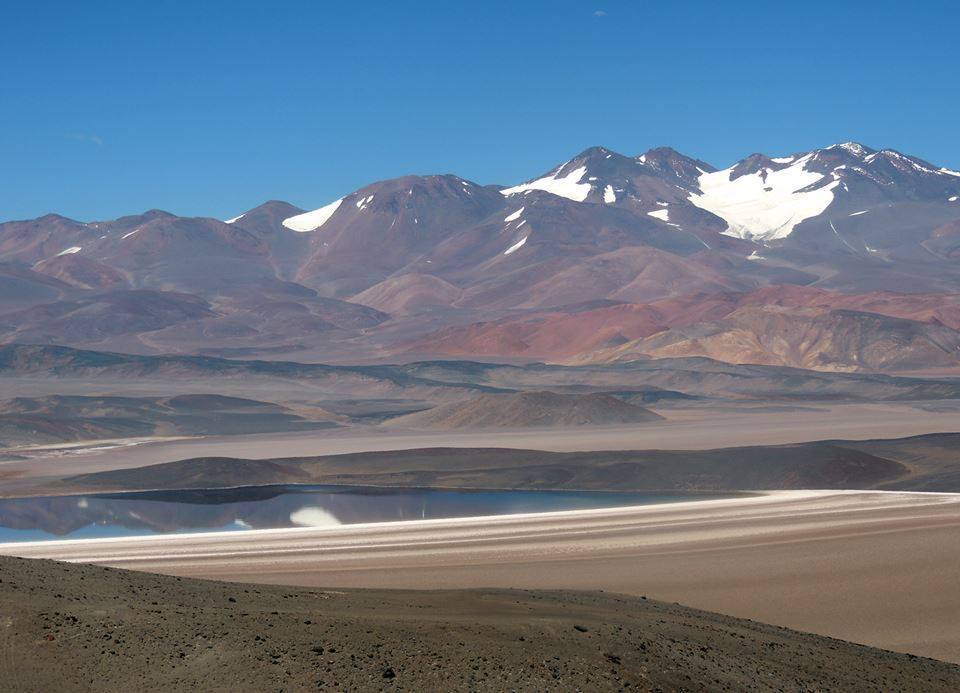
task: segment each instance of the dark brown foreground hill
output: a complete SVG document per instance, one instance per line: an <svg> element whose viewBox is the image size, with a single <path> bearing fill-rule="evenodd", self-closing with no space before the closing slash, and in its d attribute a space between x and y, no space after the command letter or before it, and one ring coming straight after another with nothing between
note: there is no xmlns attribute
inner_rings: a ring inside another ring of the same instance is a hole
<svg viewBox="0 0 960 693"><path fill-rule="evenodd" d="M338 688L348 690L453 690L828 691L960 691L959 666L639 598L600 593L493 590L434 592L307 590L201 581L81 565L0 557L0 689L20 691L179 691L292 691Z"/></svg>

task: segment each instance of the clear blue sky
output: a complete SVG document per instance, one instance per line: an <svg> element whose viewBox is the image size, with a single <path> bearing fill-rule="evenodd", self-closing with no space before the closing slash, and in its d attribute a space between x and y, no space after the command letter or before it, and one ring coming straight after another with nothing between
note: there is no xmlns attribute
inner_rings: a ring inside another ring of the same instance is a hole
<svg viewBox="0 0 960 693"><path fill-rule="evenodd" d="M887 2L883 0L830 2L585 0L444 2L138 2L38 2L5 2L0 27L0 219L29 218L52 210L82 220L104 219L157 207L181 214L231 216L273 197L313 209L371 181L409 173L455 173L482 183L514 183L531 177L595 143L632 155L663 143L722 166L754 151L782 154L851 139L877 147L891 147L960 169L960 3L951 1Z"/></svg>

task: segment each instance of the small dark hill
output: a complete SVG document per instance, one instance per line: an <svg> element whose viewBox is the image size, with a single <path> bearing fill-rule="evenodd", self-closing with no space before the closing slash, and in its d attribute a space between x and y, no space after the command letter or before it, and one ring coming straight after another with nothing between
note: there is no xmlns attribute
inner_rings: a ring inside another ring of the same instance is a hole
<svg viewBox="0 0 960 693"><path fill-rule="evenodd" d="M646 408L626 402L610 395L598 393L580 395L538 391L510 394L494 394L482 395L467 401L438 406L429 410L391 419L386 425L408 428L440 430L602 425L644 423L664 418Z"/></svg>
<svg viewBox="0 0 960 693"><path fill-rule="evenodd" d="M228 458L198 458L142 467L91 473L68 478L45 490L57 494L96 490L122 490L212 488L281 483L306 483L344 485L490 489L563 489L617 491L713 491L812 489L867 489L911 478L911 469L897 461L829 442L817 442L793 445L732 448L701 451L620 451L558 452L496 448L435 448L355 453L328 456L259 460Z"/></svg>

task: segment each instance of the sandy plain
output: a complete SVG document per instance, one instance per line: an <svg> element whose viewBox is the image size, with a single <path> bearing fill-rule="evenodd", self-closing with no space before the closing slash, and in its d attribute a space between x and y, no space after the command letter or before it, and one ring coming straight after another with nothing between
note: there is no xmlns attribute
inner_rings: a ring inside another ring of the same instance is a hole
<svg viewBox="0 0 960 693"><path fill-rule="evenodd" d="M435 432L402 431L370 426L347 427L337 430L252 435L100 442L0 451L0 475L6 491L16 493L16 485L80 474L143 466L201 456L218 456L257 459L435 447L497 447L557 451L621 450L640 449L705 449L749 445L777 445L815 440L896 438L929 433L951 432L957 429L958 413L954 407L932 408L914 403L857 403L779 408L706 408L672 409L663 412L668 420L634 425L512 430Z"/></svg>
<svg viewBox="0 0 960 693"><path fill-rule="evenodd" d="M737 498L626 508L492 517L136 538L42 542L0 545L0 554L59 559L177 575L235 581L321 587L438 589L495 588L598 590L638 595L880 647L960 663L960 543L960 494L840 491L787 491Z"/></svg>

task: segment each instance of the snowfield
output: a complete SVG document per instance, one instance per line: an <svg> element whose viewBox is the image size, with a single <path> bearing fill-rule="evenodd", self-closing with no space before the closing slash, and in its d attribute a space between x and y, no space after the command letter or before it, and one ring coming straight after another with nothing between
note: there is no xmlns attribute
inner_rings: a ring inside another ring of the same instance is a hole
<svg viewBox="0 0 960 693"><path fill-rule="evenodd" d="M590 182L580 183L587 171L587 167L583 166L570 172L564 177L549 176L527 183L499 191L504 195L511 195L532 190L541 190L579 202L584 201L592 190Z"/></svg>
<svg viewBox="0 0 960 693"><path fill-rule="evenodd" d="M748 240L767 241L785 238L804 220L821 214L834 199L834 190L841 182L836 176L827 184L812 190L804 190L824 180L824 174L806 170L805 166L812 156L807 155L782 169L776 170L769 168L731 180L733 168L703 174L698 178L702 194L692 194L689 199L691 203L724 219L729 224L725 234Z"/></svg>

